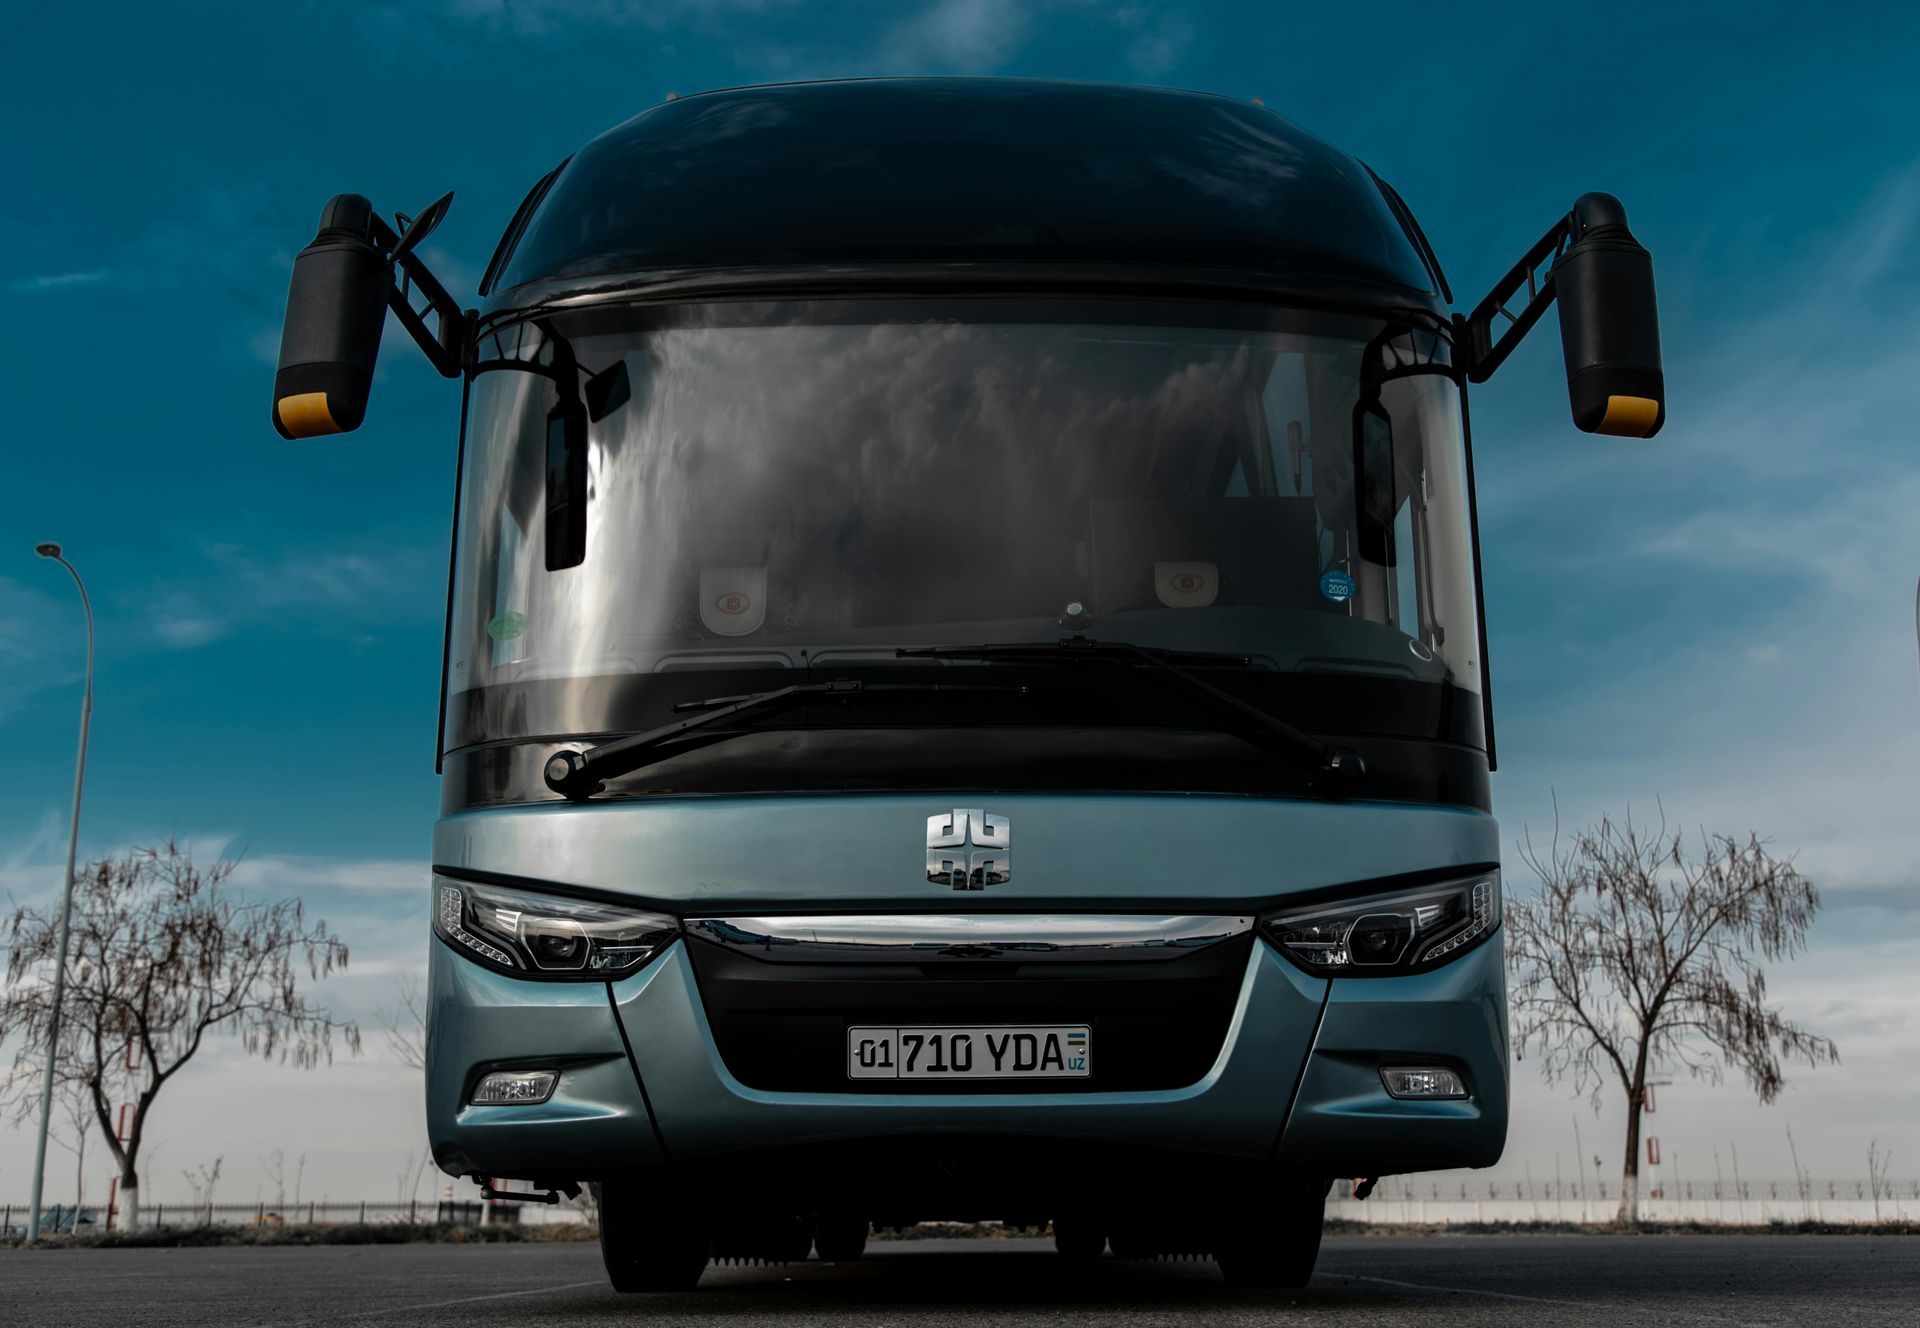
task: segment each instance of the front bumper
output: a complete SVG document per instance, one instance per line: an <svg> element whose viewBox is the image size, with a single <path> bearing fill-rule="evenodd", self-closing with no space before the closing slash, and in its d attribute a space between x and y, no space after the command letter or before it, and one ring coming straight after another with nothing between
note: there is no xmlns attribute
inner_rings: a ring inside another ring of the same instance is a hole
<svg viewBox="0 0 1920 1328"><path fill-rule="evenodd" d="M1407 977L1329 980L1308 976L1261 941L1252 947L1225 1042L1207 1074L1186 1087L1156 1091L929 1094L774 1092L749 1088L728 1071L713 1037L685 945L677 943L643 972L611 986L530 982L483 970L436 941L431 955L427 1113L434 1158L446 1172L558 1182L681 1163L716 1165L730 1158L926 1139L1053 1140L1082 1149L1172 1153L1232 1162L1264 1162L1319 1175L1370 1175L1493 1164L1505 1143L1508 1094L1502 932L1441 970ZM469 1086L486 1068L555 1065L562 1071L553 1098L538 1106L465 1106ZM1465 1101L1421 1102L1391 1099L1378 1078L1381 1064L1448 1063L1464 1072L1473 1097Z"/></svg>

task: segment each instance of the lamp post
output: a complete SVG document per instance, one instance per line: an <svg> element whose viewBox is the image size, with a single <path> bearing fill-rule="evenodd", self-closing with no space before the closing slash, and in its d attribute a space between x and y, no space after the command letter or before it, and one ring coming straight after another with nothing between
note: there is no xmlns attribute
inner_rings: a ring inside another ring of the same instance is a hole
<svg viewBox="0 0 1920 1328"><path fill-rule="evenodd" d="M77 841L93 695L94 651L94 628L89 596L77 570L64 557L59 544L47 542L36 545L37 555L59 562L71 574L80 594L87 627L87 659L63 897L58 929L57 958L48 1033L47 1062L43 1081L39 1127L32 1186L28 1241L39 1239L45 1160L58 1056L61 1010L65 984L65 967L68 956Z"/></svg>

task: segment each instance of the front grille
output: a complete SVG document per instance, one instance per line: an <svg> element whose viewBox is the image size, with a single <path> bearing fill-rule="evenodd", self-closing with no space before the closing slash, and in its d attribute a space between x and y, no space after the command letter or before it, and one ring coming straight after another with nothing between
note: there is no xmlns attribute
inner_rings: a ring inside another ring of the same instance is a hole
<svg viewBox="0 0 1920 1328"><path fill-rule="evenodd" d="M894 953L842 962L811 953L804 962L782 961L777 948L741 946L704 938L697 926L686 942L710 1027L727 1068L743 1085L767 1091L906 1094L1103 1092L1177 1089L1202 1079L1220 1052L1243 980L1254 936L1245 929L1209 943L1163 950L1147 961L1017 954L956 947L914 961ZM1084 1079L852 1080L847 1075L847 1031L850 1026L960 1025L1083 1024L1091 1026L1091 1075Z"/></svg>

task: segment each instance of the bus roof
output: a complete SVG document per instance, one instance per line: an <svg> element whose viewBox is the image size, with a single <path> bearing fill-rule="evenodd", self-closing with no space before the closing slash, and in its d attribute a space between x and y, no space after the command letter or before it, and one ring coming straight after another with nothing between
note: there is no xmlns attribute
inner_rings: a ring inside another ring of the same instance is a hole
<svg viewBox="0 0 1920 1328"><path fill-rule="evenodd" d="M668 100L594 139L566 163L506 251L493 291L539 282L690 270L887 263L1105 265L1126 267L1235 269L1383 288L1430 303L1436 277L1377 181L1361 163L1256 104L1193 92L1054 81L941 78L853 80L739 88Z"/></svg>

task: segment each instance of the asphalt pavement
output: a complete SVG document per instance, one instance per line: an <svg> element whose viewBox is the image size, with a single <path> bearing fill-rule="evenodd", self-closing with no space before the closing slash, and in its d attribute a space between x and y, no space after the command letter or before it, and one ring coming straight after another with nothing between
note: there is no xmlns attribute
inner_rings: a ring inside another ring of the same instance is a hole
<svg viewBox="0 0 1920 1328"><path fill-rule="evenodd" d="M1570 1236L1328 1237L1312 1285L1296 1292L1248 1292L1228 1288L1210 1262L1131 1263L1107 1258L1083 1273L1062 1264L1045 1240L876 1242L857 1263L710 1267L693 1293L623 1297L608 1290L594 1244L549 1244L0 1251L0 1325L306 1325L347 1323L569 1325L624 1322L813 1325L1107 1324L1228 1326L1299 1322L1366 1325L1503 1324L1920 1324L1920 1237Z"/></svg>

